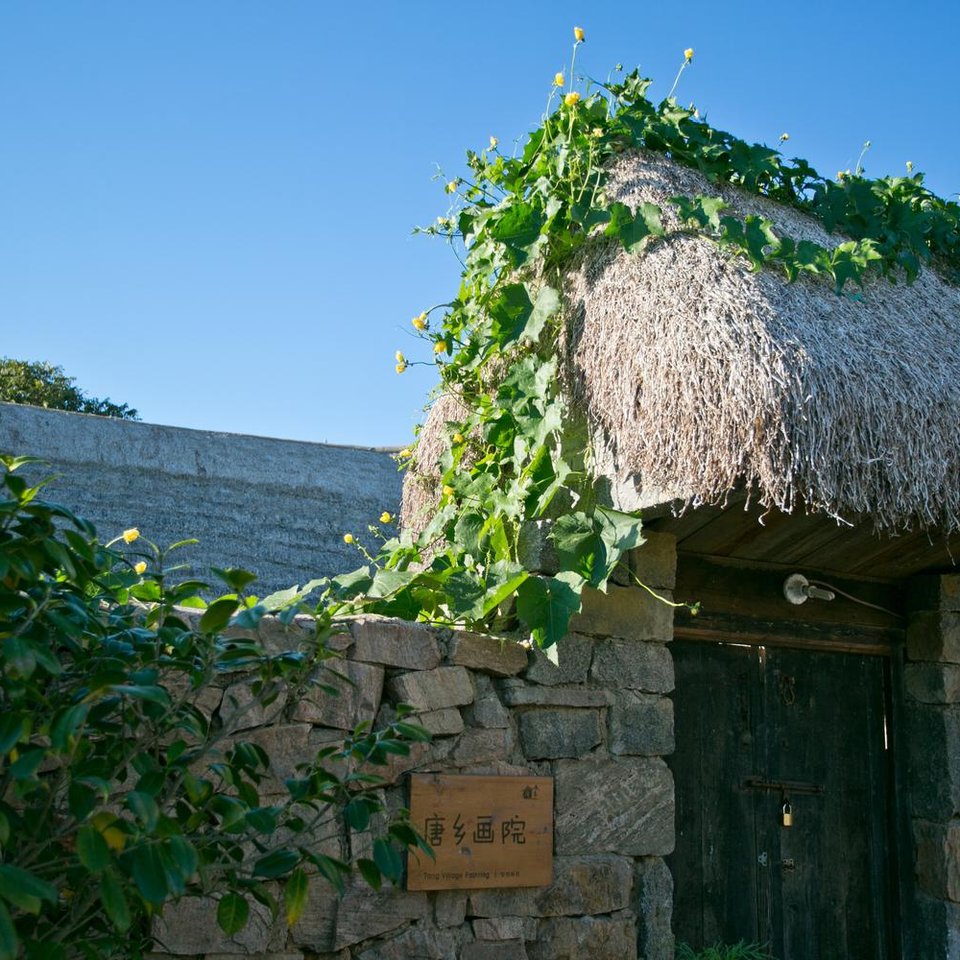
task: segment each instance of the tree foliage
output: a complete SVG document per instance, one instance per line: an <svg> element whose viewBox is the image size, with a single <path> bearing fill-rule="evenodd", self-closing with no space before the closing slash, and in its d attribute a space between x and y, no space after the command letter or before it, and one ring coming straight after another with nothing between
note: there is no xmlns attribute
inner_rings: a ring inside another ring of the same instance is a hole
<svg viewBox="0 0 960 960"><path fill-rule="evenodd" d="M88 396L76 385L75 378L67 376L62 368L46 362L26 361L8 358L0 358L0 401L37 406L52 409L91 414L121 419L139 420L138 411L125 404L116 404L109 400Z"/></svg>
<svg viewBox="0 0 960 960"><path fill-rule="evenodd" d="M270 759L259 744L238 732L283 697L292 705L312 685L332 693L331 619L317 616L310 640L273 653L260 642L257 625L273 609L284 623L296 612L300 592L259 601L245 593L254 576L238 569L219 571L229 592L208 605L200 598L207 584L176 580L166 554L131 530L104 547L89 524L44 499L18 472L28 460L3 457L0 506L0 960L138 957L151 945L151 922L176 897L222 892L217 919L228 934L243 927L254 899L294 922L303 910L310 883L328 882L342 888L351 864L325 851L323 840L340 822L362 832L383 808L375 793L382 780L371 768L409 750L409 742L429 736L402 718L375 733L365 726L304 762L295 776L280 784L271 781ZM400 880L401 861L395 848L422 843L401 812L372 846L374 857L356 864L370 884ZM278 902L275 881L287 880L282 902Z"/></svg>

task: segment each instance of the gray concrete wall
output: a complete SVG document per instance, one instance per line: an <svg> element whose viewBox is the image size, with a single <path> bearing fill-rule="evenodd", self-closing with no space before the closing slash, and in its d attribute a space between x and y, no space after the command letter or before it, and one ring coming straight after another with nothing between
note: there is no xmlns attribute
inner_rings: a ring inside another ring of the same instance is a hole
<svg viewBox="0 0 960 960"><path fill-rule="evenodd" d="M201 576L209 565L243 567L259 574L254 590L261 595L315 578L354 570L362 561L355 548L342 543L344 531L370 542L366 525L376 522L383 511L398 513L402 479L391 456L383 451L192 430L0 403L0 452L41 457L61 476L47 488L46 495L94 523L105 541L134 526L160 546L193 536L201 543L180 553Z"/></svg>

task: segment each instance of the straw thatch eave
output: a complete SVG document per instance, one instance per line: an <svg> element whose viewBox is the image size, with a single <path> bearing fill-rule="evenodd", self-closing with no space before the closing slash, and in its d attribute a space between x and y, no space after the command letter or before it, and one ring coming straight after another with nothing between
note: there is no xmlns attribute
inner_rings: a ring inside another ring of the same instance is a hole
<svg viewBox="0 0 960 960"><path fill-rule="evenodd" d="M960 291L927 270L911 285L875 279L864 289L837 296L829 283L805 277L791 284L773 270L751 272L747 263L698 235L675 235L634 256L605 240L590 244L567 275L567 388L590 431L594 471L608 482L614 504L629 510L675 500L691 506L722 503L732 490L748 489L757 503L789 513L800 507L853 521L869 516L880 531L917 527L960 530ZM641 202L658 203L669 216L671 196L721 195L734 215L759 214L772 220L780 234L832 246L844 241L798 211L705 178L655 153L623 156L610 172L608 196L635 208ZM421 435L421 445L451 419L442 407L431 415ZM405 491L405 517L425 507ZM421 470L430 458L420 454Z"/></svg>

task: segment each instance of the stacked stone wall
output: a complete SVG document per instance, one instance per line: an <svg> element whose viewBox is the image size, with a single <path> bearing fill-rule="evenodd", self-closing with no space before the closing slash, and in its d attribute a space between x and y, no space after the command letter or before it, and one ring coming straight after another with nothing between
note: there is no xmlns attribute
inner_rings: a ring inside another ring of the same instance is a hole
<svg viewBox="0 0 960 960"><path fill-rule="evenodd" d="M663 758L673 750L673 665L667 644L673 635L671 609L638 587L611 584L607 594L591 594L559 647L558 665L542 653L480 634L374 618L355 620L341 642L344 659L335 664L351 680L339 698L318 691L300 702L274 705L271 717L251 716L245 736L266 748L278 782L295 766L363 720L387 723L400 702L413 706L417 720L434 734L432 744L416 744L409 757L395 757L386 770L383 794L388 810L407 805L410 772L551 776L555 778L554 881L547 887L431 892L386 888L377 893L358 881L341 897L315 880L306 914L291 928L256 908L246 929L231 939L217 929L214 902L188 898L168 908L158 930L163 954L217 960L252 956L274 960L560 960L564 958L668 960L674 956L671 930L672 881L663 859L675 846L673 779ZM654 535L634 560L649 586L668 592L673 584L675 553L672 538ZM370 834L353 834L343 823L329 823L329 852L354 858L369 853ZM223 702L241 700L236 689Z"/></svg>
<svg viewBox="0 0 960 960"><path fill-rule="evenodd" d="M927 960L958 960L960 956L960 575L917 577L911 584L905 673L907 756L915 858L916 912L914 927L916 955Z"/></svg>

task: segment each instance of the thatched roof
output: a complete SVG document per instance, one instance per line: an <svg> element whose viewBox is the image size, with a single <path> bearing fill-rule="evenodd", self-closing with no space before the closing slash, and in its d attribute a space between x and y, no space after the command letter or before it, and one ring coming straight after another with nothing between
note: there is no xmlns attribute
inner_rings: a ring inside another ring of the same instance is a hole
<svg viewBox="0 0 960 960"><path fill-rule="evenodd" d="M880 530L918 526L960 529L960 291L927 269L913 285L875 279L855 298L850 286L838 297L829 283L805 277L792 284L770 269L751 273L749 266L702 236L679 235L654 243L641 255L629 255L611 240L593 243L568 274L567 385L589 426L596 473L610 480L612 500L626 510L678 499L693 506L721 502L734 490L747 488L758 503L788 512L800 507L855 521L868 515ZM670 196L722 195L733 215L759 214L772 220L780 234L833 247L844 240L795 210L707 179L655 153L623 157L611 171L608 194L632 207L644 201L658 203L670 217ZM422 431L420 466L429 468L429 440L451 415L439 404ZM409 488L405 493L405 516L423 505Z"/></svg>

